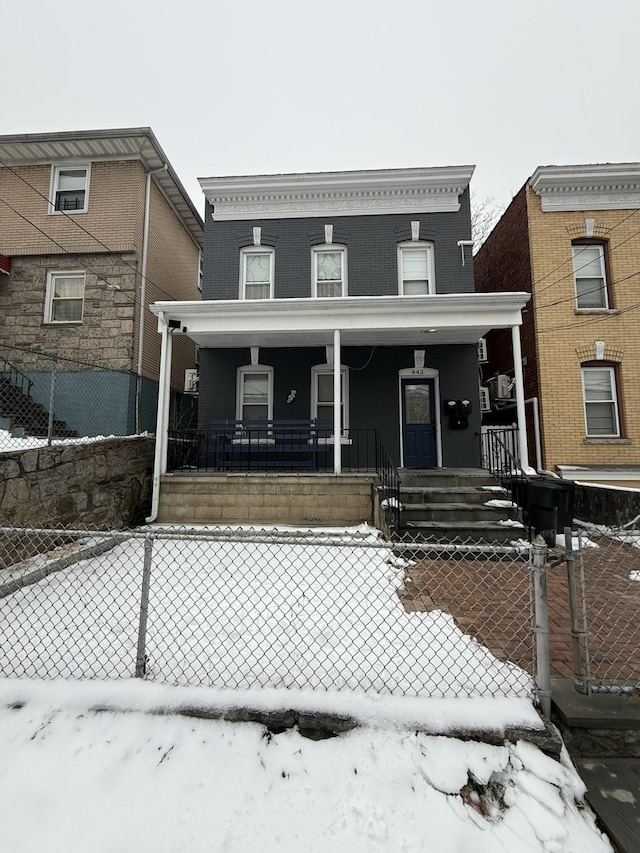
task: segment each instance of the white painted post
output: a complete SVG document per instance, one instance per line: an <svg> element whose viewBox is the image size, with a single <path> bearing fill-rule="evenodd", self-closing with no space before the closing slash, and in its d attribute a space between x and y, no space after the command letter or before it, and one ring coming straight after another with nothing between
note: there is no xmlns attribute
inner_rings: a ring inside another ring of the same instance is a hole
<svg viewBox="0 0 640 853"><path fill-rule="evenodd" d="M162 342L161 347L157 416L156 423L156 437L153 480L151 514L146 519L147 523L154 522L158 514L160 477L166 473L168 438L167 434L169 417L171 367L172 357L172 338L165 315L162 311L158 317L158 324Z"/></svg>
<svg viewBox="0 0 640 853"><path fill-rule="evenodd" d="M520 459L520 465L526 471L529 467L527 433L525 404L524 381L524 376L522 366L522 359L520 337L520 325L511 326L516 398L516 406L518 426L518 435Z"/></svg>
<svg viewBox="0 0 640 853"><path fill-rule="evenodd" d="M339 329L334 329L334 352L333 356L334 376L334 420L333 429L334 451L334 474L341 474L341 368L341 334Z"/></svg>

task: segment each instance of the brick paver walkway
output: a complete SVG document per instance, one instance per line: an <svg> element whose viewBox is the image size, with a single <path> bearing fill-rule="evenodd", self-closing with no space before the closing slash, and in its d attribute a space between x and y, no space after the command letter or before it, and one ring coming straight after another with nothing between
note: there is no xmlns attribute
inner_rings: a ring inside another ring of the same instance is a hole
<svg viewBox="0 0 640 853"><path fill-rule="evenodd" d="M421 560L407 569L407 580L400 596L406 611L423 611L440 609L453 615L460 628L486 646L498 657L509 660L532 672L534 639L529 629L531 608L530 573L527 563L510 558L499 561L487 561L456 559ZM595 678L640 680L640 552L638 548L603 537L597 540L598 548L586 548L584 557L592 673ZM548 570L551 674L555 676L572 677L573 671L570 612L566 563ZM578 564L576 560L576 573L579 579Z"/></svg>

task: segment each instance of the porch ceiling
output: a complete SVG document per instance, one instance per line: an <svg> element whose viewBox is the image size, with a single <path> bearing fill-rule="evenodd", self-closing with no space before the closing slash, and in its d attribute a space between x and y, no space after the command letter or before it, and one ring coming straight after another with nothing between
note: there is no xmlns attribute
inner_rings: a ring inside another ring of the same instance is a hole
<svg viewBox="0 0 640 853"><path fill-rule="evenodd" d="M157 302L150 306L152 313L181 325L175 332L185 334L200 346L213 348L322 346L333 343L333 330L340 329L343 346L429 346L447 344L474 343L491 329L521 325L521 310L531 297L526 293L475 293L471 294L442 294L414 297L352 297L321 299L211 300L183 302Z"/></svg>

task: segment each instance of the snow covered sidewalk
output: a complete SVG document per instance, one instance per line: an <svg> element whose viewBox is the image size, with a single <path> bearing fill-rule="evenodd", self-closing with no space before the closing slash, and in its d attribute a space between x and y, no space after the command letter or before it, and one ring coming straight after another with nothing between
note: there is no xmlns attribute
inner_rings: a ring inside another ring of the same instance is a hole
<svg viewBox="0 0 640 853"><path fill-rule="evenodd" d="M195 719L157 713L159 705L221 698L219 692L204 688L173 688L141 682L84 683L0 680L0 814L3 853L130 853L210 853L299 852L312 853L383 853L426 850L452 853L612 853L583 802L584 786L568 763L554 761L526 742L496 746L412 731L410 722L430 705L468 707L469 719L487 720L487 704L495 706L497 717L525 720L534 711L526 700L418 700L377 697L387 710L377 714L369 704L370 723L327 740L311 741L293 729L274 735L258 724ZM402 705L412 709L403 720Z"/></svg>

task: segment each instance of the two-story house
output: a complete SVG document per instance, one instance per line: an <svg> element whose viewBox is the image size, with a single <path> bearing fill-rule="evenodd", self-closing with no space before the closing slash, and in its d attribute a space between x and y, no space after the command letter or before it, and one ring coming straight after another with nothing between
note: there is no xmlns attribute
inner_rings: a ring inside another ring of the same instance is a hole
<svg viewBox="0 0 640 853"><path fill-rule="evenodd" d="M156 318L149 313L148 304L159 299L198 300L203 222L152 131L146 128L0 136L0 372L3 382L0 415L29 431L30 401L48 409L53 398L56 419L77 435L128 434L155 427L160 355ZM195 345L186 338L176 343L170 386L174 396L184 390L185 370L195 366ZM11 383L27 391L29 400L17 399Z"/></svg>
<svg viewBox="0 0 640 853"><path fill-rule="evenodd" d="M476 287L479 292L527 291L533 295L524 315L523 342L526 399L539 404L540 466L570 479L640 486L640 387L637 378L640 356L638 281L640 268L640 163L539 167L516 195L476 257ZM484 382L493 383L496 375L513 376L512 365L503 356L503 342L498 331L487 337L487 364L483 366ZM507 405L494 397L493 411L487 418L495 423Z"/></svg>
<svg viewBox="0 0 640 853"><path fill-rule="evenodd" d="M200 429L206 430L223 421L321 421L330 426L331 470L338 475L347 456L351 467L367 430L376 430L395 465L412 469L480 466L480 419L477 341L489 328L508 328L517 349L524 294L479 294L474 292L469 197L471 166L206 178L200 180L206 198L203 297L201 304L159 302L151 309L158 315L165 342L165 358L170 359L170 339L186 334L200 346Z"/></svg>

